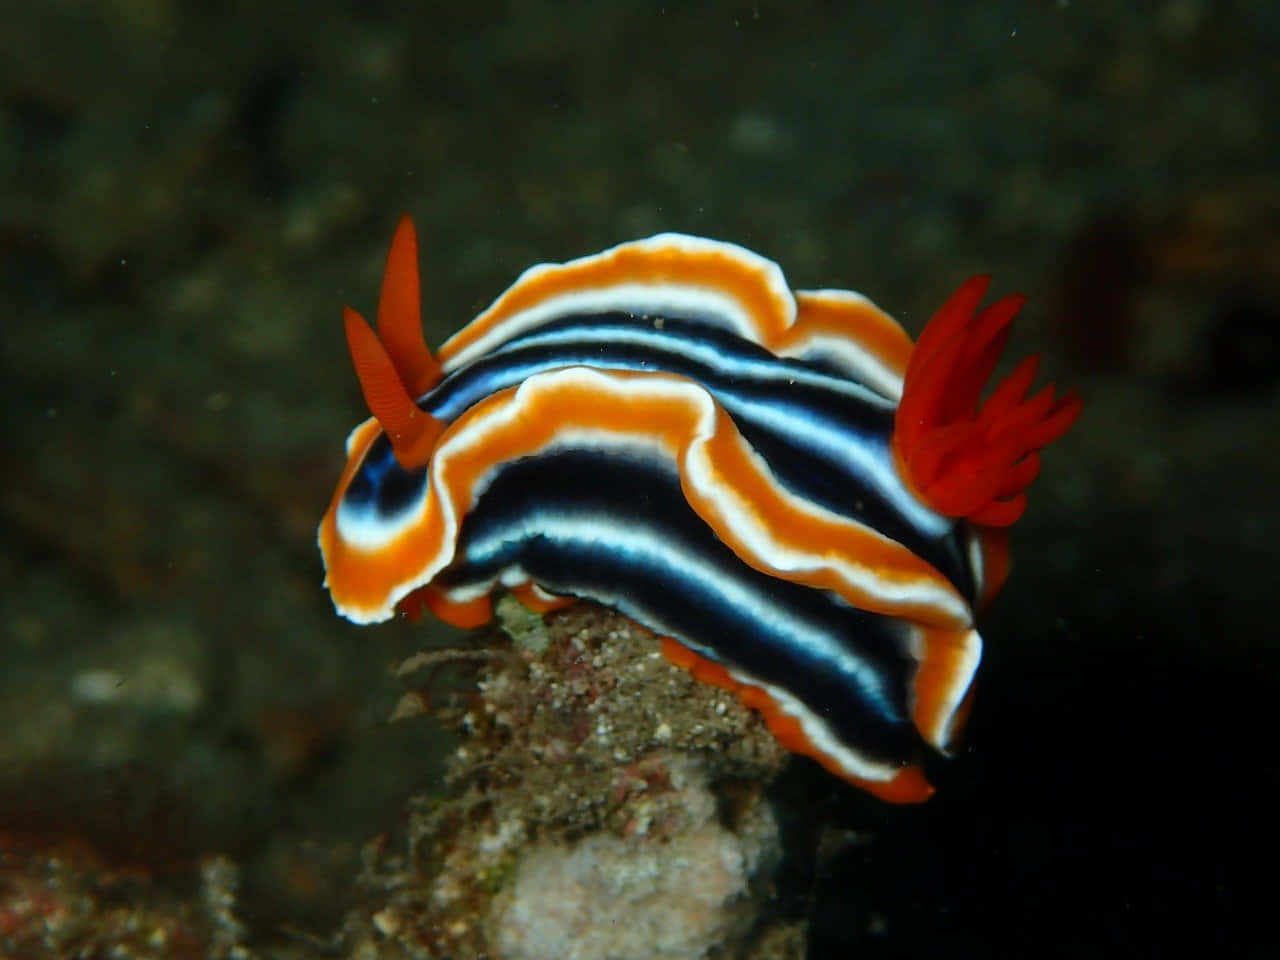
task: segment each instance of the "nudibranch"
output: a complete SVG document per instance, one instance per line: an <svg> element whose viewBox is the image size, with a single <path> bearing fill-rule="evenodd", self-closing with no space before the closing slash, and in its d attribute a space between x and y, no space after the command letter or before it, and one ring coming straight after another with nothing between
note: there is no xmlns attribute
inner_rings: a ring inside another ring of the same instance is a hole
<svg viewBox="0 0 1280 960"><path fill-rule="evenodd" d="M562 264L537 265L431 355L421 328L417 245L413 225L404 217L391 243L374 329L350 307L344 315L348 344L371 417L349 434L345 469L318 532L328 588L338 613L361 625L426 608L448 623L471 628L492 618L491 595L499 586L540 612L584 598L614 609L662 637L665 655L700 679L731 689L761 714L782 744L888 801L919 801L932 792L920 764L928 753L947 752L982 653L974 616L999 589L1009 568L1006 529L1022 515L1041 449L1068 430L1082 407L1075 394L1056 395L1051 385L1029 396L1037 359L1029 356L983 398L1023 298L1008 296L980 310L989 278L969 279L932 317L917 342L866 297L844 290L791 291L777 264L734 244L667 232Z"/></svg>

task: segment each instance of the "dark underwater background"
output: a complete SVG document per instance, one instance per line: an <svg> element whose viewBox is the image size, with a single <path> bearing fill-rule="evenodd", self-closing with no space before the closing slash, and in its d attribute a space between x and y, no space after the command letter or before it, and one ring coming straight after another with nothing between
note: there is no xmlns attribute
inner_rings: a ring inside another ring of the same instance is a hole
<svg viewBox="0 0 1280 960"><path fill-rule="evenodd" d="M388 671L394 661L449 635L431 622L358 629L337 618L324 591L314 529L338 475L346 432L365 415L338 321L343 303L372 312L387 241L401 211L414 215L421 239L427 342L440 343L534 262L562 260L668 228L735 241L778 261L795 287L852 287L872 297L914 333L965 276L993 272L993 293L1028 292L1009 355L1042 350L1047 374L1087 398L1079 425L1050 451L1014 539L1014 576L983 626L987 652L964 748L924 807L881 806L797 760L778 791L791 820L829 822L859 838L817 863L790 866L791 894L812 916L810 956L1151 956L1204 943L1222 957L1276 956L1278 594L1280 525L1280 7L1270 2L979 2L276 4L69 0L5 7L0 35L0 270L4 437L0 498L0 908L10 905L23 857L51 855L145 877L182 894L203 856L219 850L240 866L242 916L266 956L287 930L330 931L343 914L363 842L399 823L406 798L439 778L442 747L426 725L385 723L402 689Z"/></svg>

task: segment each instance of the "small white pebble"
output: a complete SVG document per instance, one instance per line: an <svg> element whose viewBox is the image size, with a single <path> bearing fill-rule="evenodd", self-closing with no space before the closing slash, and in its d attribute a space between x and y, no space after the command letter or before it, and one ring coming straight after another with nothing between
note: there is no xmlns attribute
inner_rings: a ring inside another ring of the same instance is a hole
<svg viewBox="0 0 1280 960"><path fill-rule="evenodd" d="M80 671L73 676L71 683L71 691L74 698L82 703L101 704L112 703L120 698L125 679L119 672L106 668Z"/></svg>
<svg viewBox="0 0 1280 960"><path fill-rule="evenodd" d="M395 913L388 909L384 909L374 914L372 918L373 924L380 934L386 937L392 937L399 931L400 927L399 919Z"/></svg>

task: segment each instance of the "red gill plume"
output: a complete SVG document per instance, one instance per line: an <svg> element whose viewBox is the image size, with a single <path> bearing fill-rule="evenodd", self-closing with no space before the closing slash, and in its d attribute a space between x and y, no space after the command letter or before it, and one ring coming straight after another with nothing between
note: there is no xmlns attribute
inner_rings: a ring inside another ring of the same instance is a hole
<svg viewBox="0 0 1280 960"><path fill-rule="evenodd" d="M1008 296L976 313L991 279L983 274L965 282L931 319L918 340L907 367L902 398L896 414L893 447L905 477L918 497L938 512L986 526L1003 527L1014 523L1026 508L1026 490L1040 470L1037 451L1065 433L1078 417L1083 403L1073 391L1056 398L1052 383L1030 397L1026 396L1036 372L1038 355L1027 356L983 401L981 395L1007 341L1013 318L1026 300L1021 296Z"/></svg>
<svg viewBox="0 0 1280 960"><path fill-rule="evenodd" d="M349 349L366 404L389 439L396 459L405 470L426 466L444 425L418 408L415 400L441 379L441 368L425 344L421 327L416 235L410 219L404 215L398 224L387 259L378 308L379 333L375 333L361 314L349 307L344 308L344 323Z"/></svg>

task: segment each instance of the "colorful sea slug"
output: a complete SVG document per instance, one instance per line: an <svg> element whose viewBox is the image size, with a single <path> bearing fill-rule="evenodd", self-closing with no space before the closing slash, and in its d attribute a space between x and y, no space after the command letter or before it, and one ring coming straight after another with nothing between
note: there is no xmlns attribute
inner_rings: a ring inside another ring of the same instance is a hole
<svg viewBox="0 0 1280 960"><path fill-rule="evenodd" d="M445 621L469 628L491 619L491 594L499 585L538 611L586 598L616 610L661 636L667 657L702 680L732 689L764 718L781 743L889 801L921 801L932 792L919 763L926 754L947 751L982 653L974 615L999 589L1009 568L1005 529L1020 517L1039 466L1037 451L1067 431L1082 407L1076 395L1055 396L1052 385L1028 397L1037 359L1030 356L981 399L1024 298L1008 296L979 311L989 278L969 279L937 312L914 345L900 326L863 296L843 290L791 291L776 263L729 243L668 232L563 264L537 265L432 355L422 339L416 234L404 217L391 243L374 330L352 309L345 310L346 337L371 417L347 441L348 462L318 533L328 588L339 614L364 625L425 607Z"/></svg>

